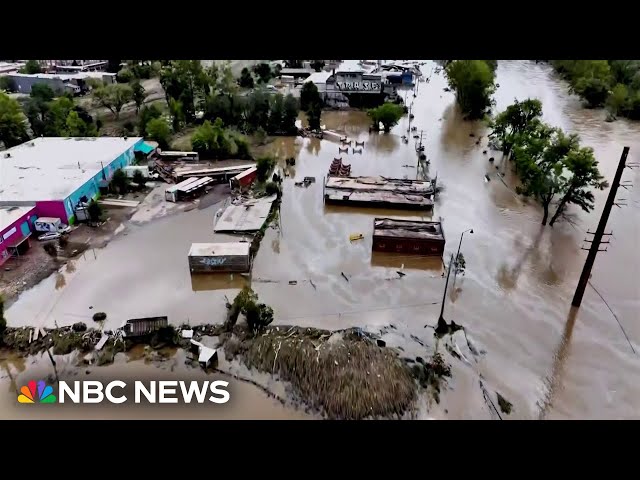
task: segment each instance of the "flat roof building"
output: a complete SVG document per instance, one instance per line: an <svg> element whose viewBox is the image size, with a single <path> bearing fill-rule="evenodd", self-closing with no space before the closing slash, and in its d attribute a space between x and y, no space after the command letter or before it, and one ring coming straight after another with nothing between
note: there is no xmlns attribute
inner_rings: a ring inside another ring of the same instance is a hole
<svg viewBox="0 0 640 480"><path fill-rule="evenodd" d="M373 251L398 253L428 256L442 256L445 246L445 238L441 222L387 218L375 218L373 228L373 240L372 247Z"/></svg>
<svg viewBox="0 0 640 480"><path fill-rule="evenodd" d="M36 218L34 213L35 205L29 206L0 206L0 266L11 256L23 254L30 246L29 239L31 232L31 227Z"/></svg>
<svg viewBox="0 0 640 480"><path fill-rule="evenodd" d="M73 222L77 205L81 198L85 197L89 200L98 196L100 187L105 185L116 170L131 164L134 158L134 148L144 142L140 137L127 138L120 137L40 137L0 153L0 206L13 205L17 206L36 205L36 215L59 218L68 223Z"/></svg>

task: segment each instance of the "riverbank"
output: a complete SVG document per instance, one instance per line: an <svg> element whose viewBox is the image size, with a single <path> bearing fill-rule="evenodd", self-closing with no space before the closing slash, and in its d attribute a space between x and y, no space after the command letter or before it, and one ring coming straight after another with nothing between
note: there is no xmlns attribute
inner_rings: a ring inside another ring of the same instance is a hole
<svg viewBox="0 0 640 480"><path fill-rule="evenodd" d="M124 353L151 363L164 362L179 350L184 352L185 364L198 369L197 357L188 353L192 347L191 339L182 338L181 330L189 328L193 333L193 339L217 349L224 360L204 369L229 375L256 386L281 403L330 419L415 418L417 395L432 391L436 400L442 383L450 374L450 370L438 352L430 359L400 357L400 350L388 347L379 337L357 328L334 331L292 326L277 326L255 333L245 325L236 325L230 330L225 324L175 328L170 326L145 337L130 339L112 336L99 351L96 346L103 334L100 329L90 328L80 322L70 327L48 329L18 328L7 328L1 338L0 358L25 358L47 353L55 370L55 357L77 353L75 366L80 368L108 366L115 362L118 354Z"/></svg>

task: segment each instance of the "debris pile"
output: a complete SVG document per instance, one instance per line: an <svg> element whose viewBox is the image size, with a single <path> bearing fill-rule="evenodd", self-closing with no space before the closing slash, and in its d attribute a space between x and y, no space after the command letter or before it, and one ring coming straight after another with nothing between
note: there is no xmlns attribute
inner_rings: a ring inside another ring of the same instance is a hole
<svg viewBox="0 0 640 480"><path fill-rule="evenodd" d="M242 357L246 364L261 371L278 375L281 379L291 382L307 404L320 410L333 419L357 419L394 416L401 417L411 406L416 396L416 386L409 369L391 349L379 346L377 342L355 329L334 332L310 328L294 327L275 327L252 339L245 339L240 346L237 341L233 346L234 352L243 352Z"/></svg>

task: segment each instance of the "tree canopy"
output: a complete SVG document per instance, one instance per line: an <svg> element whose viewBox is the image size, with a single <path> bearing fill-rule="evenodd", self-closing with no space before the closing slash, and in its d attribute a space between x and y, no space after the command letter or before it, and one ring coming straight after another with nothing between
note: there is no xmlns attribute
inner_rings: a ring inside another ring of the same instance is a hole
<svg viewBox="0 0 640 480"><path fill-rule="evenodd" d="M31 74L37 74L42 72L42 70L38 61L36 60L28 60L24 66L20 69L20 73Z"/></svg>
<svg viewBox="0 0 640 480"><path fill-rule="evenodd" d="M516 191L520 194L533 198L543 206L542 224L547 225L551 205L556 202L556 209L549 222L550 227L565 213L567 206L573 203L588 212L594 209L594 197L591 189L605 189L607 185L599 171L592 149L580 146L580 141L577 135L564 133L561 129L552 127L540 121L542 106L538 100L528 99L522 102L516 102L498 115L494 121L494 133L509 145L511 155L521 182Z"/></svg>
<svg viewBox="0 0 640 480"><path fill-rule="evenodd" d="M123 106L132 100L133 100L134 93L132 87L126 84L111 84L107 85L103 85L93 89L92 94L95 102L99 105L105 107L111 111L116 119L118 119Z"/></svg>
<svg viewBox="0 0 640 480"><path fill-rule="evenodd" d="M611 120L620 115L636 120L640 119L640 60L553 60L550 65L568 81L570 91L580 96L590 108L605 106L609 112Z"/></svg>
<svg viewBox="0 0 640 480"><path fill-rule="evenodd" d="M372 120L374 129L378 129L381 122L385 132L389 132L399 121L405 113L402 106L392 103L385 103L382 105L368 110L367 114Z"/></svg>
<svg viewBox="0 0 640 480"><path fill-rule="evenodd" d="M151 118L146 125L146 136L155 141L158 142L160 149L165 150L169 148L169 140L172 132L170 127L164 119L160 118Z"/></svg>
<svg viewBox="0 0 640 480"><path fill-rule="evenodd" d="M450 88L456 92L456 99L462 110L466 114L469 119L479 119L484 117L489 111L493 103L491 97L495 90L495 71L492 63L491 65L484 60L454 60L447 64L445 70Z"/></svg>
<svg viewBox="0 0 640 480"><path fill-rule="evenodd" d="M27 141L29 139L25 117L17 101L4 93L0 93L0 140L7 149Z"/></svg>

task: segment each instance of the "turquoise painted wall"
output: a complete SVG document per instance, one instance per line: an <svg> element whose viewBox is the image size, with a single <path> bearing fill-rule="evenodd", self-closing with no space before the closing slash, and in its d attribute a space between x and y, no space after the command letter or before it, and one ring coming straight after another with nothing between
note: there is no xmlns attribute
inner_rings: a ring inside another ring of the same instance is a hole
<svg viewBox="0 0 640 480"><path fill-rule="evenodd" d="M101 170L92 178L65 199L64 204L68 219L71 225L75 220L74 213L74 208L84 195L89 199L96 199L99 194L99 187L100 183L103 179L103 174ZM114 172L118 169L132 164L135 159L134 152L134 148L139 144L143 142L142 138L141 140L115 159L109 164L104 166L104 173L108 181L111 178Z"/></svg>

